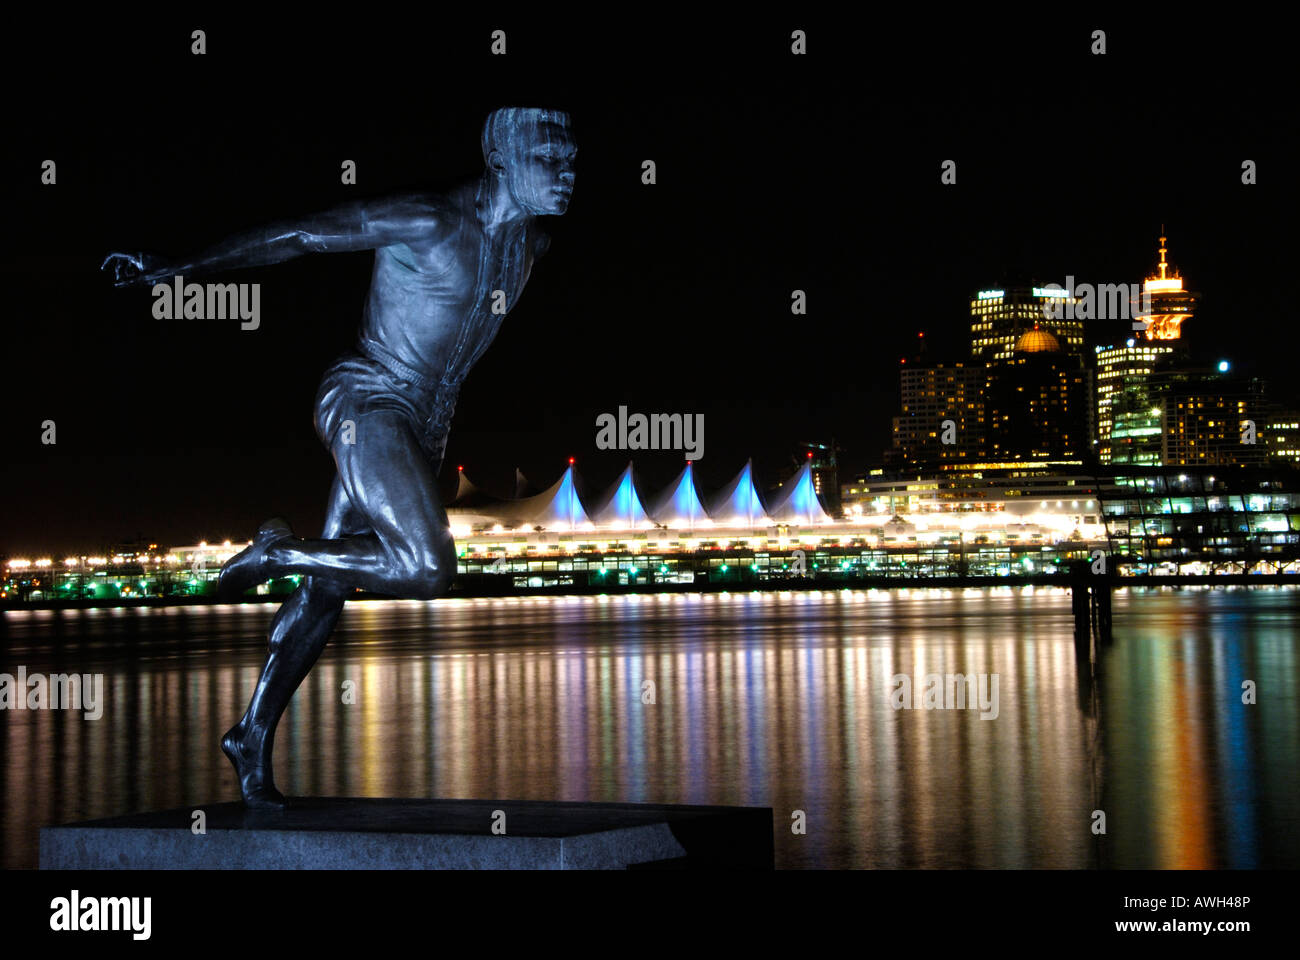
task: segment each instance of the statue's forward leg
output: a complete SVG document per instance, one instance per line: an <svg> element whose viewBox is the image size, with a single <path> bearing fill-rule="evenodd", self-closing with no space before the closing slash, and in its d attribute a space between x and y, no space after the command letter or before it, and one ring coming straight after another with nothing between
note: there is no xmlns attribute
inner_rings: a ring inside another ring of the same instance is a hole
<svg viewBox="0 0 1300 960"><path fill-rule="evenodd" d="M264 523L252 545L222 565L221 580L223 595L233 597L266 580L291 574L327 579L376 593L410 599L431 599L446 592L455 574L457 562L453 537L438 495L435 464L431 464L407 413L379 405L351 416L355 423L355 443L334 442L331 448L346 497L359 517L358 532L328 533L321 539L297 539L281 520Z"/></svg>
<svg viewBox="0 0 1300 960"><path fill-rule="evenodd" d="M284 799L274 786L272 774L272 749L275 729L288 702L325 647L336 624L350 588L328 578L307 577L279 609L270 628L269 655L243 718L222 738L222 749L235 767L244 801L250 806L283 806ZM325 538L364 532L361 516L353 510L340 481L335 478L324 534Z"/></svg>

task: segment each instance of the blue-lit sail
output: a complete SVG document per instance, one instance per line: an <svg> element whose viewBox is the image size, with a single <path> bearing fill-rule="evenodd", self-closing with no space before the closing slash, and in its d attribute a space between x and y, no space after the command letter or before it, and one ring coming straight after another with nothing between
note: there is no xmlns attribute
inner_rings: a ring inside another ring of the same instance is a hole
<svg viewBox="0 0 1300 960"><path fill-rule="evenodd" d="M709 504L708 512L715 523L731 525L758 526L767 522L767 515L752 479L752 459L747 462L740 472Z"/></svg>
<svg viewBox="0 0 1300 960"><path fill-rule="evenodd" d="M805 463L794 477L787 481L775 498L769 513L772 519L784 523L799 523L808 524L830 521L817 496L812 476L811 466Z"/></svg>
<svg viewBox="0 0 1300 960"><path fill-rule="evenodd" d="M696 491L693 476L693 465L688 463L675 481L655 499L648 512L655 522L671 527L682 528L691 528L698 524L710 522L707 514Z"/></svg>
<svg viewBox="0 0 1300 960"><path fill-rule="evenodd" d="M592 519L598 524L624 528L639 528L651 523L635 487L632 462L626 468L614 484L601 499L598 506L591 513Z"/></svg>
<svg viewBox="0 0 1300 960"><path fill-rule="evenodd" d="M578 494L578 483L573 466L569 465L562 476L550 488L535 496L513 502L509 506L511 521L517 525L550 529L578 529L591 523Z"/></svg>

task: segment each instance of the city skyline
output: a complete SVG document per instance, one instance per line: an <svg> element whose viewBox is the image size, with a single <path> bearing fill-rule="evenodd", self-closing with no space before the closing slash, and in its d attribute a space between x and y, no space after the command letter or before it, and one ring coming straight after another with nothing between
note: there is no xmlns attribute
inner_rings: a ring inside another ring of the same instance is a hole
<svg viewBox="0 0 1300 960"><path fill-rule="evenodd" d="M937 364L948 366L964 364L982 369L984 361L974 360L968 355L972 334L968 316L962 316L963 301L953 308L953 321L916 332L923 339L924 356L912 356L913 374ZM1167 341L1149 341L1131 330L1127 317L1084 320L1082 324L1083 344L1079 352L1087 369L1095 376L1102 348L1116 345L1121 354L1135 353L1133 342L1125 350L1124 343L1136 339L1136 351L1163 352ZM680 460L677 452L618 449L613 458L603 455L597 444L584 452L582 468L588 469L593 460L599 466L590 474L597 478L596 486L604 485L606 472L613 466L616 474L629 457L635 461L639 473L666 480ZM1230 361L1225 359L1227 351L1215 349L1202 325L1193 323L1179 342L1188 363L1195 357L1203 366L1212 367L1227 361L1239 375L1261 365L1265 357L1234 350ZM858 438L836 437L839 443L850 440L848 448L858 455L843 460L839 473L841 483L854 476L885 467L888 471L889 427L874 432L883 434L877 450L870 449L872 435L864 428ZM798 454L805 446L792 439L785 457L772 451L781 444L768 442L744 459L759 459L768 482L761 487L765 495L777 490L787 475L798 468L802 461ZM63 541L67 548L84 553L89 545L167 539L147 528L134 531L121 531L78 542ZM509 482L497 475L505 472L499 464L495 471L482 468L482 458L468 457L470 469L481 485L496 491L508 490ZM548 486L551 477L562 471L566 455L560 450L547 461L534 459L532 483ZM704 472L711 485L721 486L731 475L736 467L715 454L710 463L698 462L695 470ZM896 384L893 400L887 399L863 419L887 422L896 418L900 390ZM1286 390L1288 382L1266 381L1271 399L1296 406L1296 392ZM60 552L34 548L48 546L43 542L23 549L0 542L0 554L12 555ZM446 501L455 497L457 475L447 468L439 479ZM1063 289L1065 277L1059 280L1041 279L1042 287L1034 286L1034 293L1048 295L1059 284ZM1003 287L1028 291L1032 284L1017 277L1002 280ZM977 285L972 286L970 296L975 297L1003 291ZM219 529L211 539L216 542L238 536L237 532ZM803 432L830 441L830 432L814 428ZM908 369L907 356L902 356L895 363L899 374ZM528 476L519 465L511 465L511 475ZM947 345L942 354L932 346L937 342ZM1093 396L1103 386L1097 382L1090 392ZM1088 283L1085 277L1074 277L1076 283ZM1050 320L1043 319L1040 324L1050 328ZM1036 328L1041 322L1035 317L1032 321ZM906 345L915 349L919 340ZM192 542L182 538L174 543ZM818 491L825 500L825 491Z"/></svg>

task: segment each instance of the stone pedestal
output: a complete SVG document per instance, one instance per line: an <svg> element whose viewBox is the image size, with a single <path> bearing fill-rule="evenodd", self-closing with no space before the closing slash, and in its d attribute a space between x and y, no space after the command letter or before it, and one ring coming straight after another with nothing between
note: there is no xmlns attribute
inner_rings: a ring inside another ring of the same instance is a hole
<svg viewBox="0 0 1300 960"><path fill-rule="evenodd" d="M772 811L768 808L520 801L335 798L291 798L286 811L250 811L239 803L224 803L42 828L40 832L41 869L618 869L648 867L772 869L773 861ZM205 834L193 833L195 809L206 814ZM504 820L504 833L493 834L493 825Z"/></svg>

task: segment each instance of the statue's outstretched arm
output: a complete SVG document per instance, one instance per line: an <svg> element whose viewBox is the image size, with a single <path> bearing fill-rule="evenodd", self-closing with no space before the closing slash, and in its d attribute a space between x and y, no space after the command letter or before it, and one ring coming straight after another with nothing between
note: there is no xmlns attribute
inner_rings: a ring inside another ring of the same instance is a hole
<svg viewBox="0 0 1300 960"><path fill-rule="evenodd" d="M420 195L355 201L297 221L273 224L236 235L191 258L166 259L146 253L110 253L100 268L112 273L115 287L154 285L178 274L188 277L281 262L309 253L349 252L377 248L400 242L435 239L441 219L433 199Z"/></svg>

